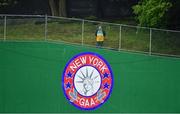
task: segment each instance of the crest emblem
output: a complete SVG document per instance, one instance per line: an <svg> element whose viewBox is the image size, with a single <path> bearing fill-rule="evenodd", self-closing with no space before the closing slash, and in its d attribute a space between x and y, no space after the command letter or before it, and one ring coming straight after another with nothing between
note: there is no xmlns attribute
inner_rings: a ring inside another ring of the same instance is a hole
<svg viewBox="0 0 180 114"><path fill-rule="evenodd" d="M65 96L69 101L72 104L76 107L81 109L88 110L92 110L97 108L106 102L106 101L109 97L111 93L113 85L113 76L112 71L109 64L108 64L106 60L99 55L95 53L89 52L84 52L86 53L81 53L75 56L67 63L65 68L64 69L62 80L62 84Z"/></svg>

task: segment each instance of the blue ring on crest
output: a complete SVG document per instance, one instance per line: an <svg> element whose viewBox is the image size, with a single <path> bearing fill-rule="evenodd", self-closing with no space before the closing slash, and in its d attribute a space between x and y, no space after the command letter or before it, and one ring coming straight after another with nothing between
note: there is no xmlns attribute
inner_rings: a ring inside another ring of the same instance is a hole
<svg viewBox="0 0 180 114"><path fill-rule="evenodd" d="M66 97L66 98L70 104L77 108L81 110L94 110L98 108L104 104L109 98L112 92L113 87L114 83L113 73L109 63L102 57L98 54L93 52L83 52L81 53L80 53L72 57L67 63L63 71L62 76L62 84L63 92ZM70 100L66 93L64 86L64 77L65 75L66 77L65 72L68 66L73 60L79 56L86 55L86 54L90 54L98 57L103 60L106 64L111 74L110 77L111 75L112 84L111 82L111 87L109 93L105 99L104 102L95 107L91 108L83 108L77 105L72 102L70 102Z"/></svg>

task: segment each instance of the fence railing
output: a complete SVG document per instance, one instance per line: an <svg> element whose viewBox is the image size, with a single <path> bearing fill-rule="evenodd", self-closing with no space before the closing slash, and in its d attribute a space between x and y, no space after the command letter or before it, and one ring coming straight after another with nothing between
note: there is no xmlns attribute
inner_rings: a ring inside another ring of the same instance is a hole
<svg viewBox="0 0 180 114"><path fill-rule="evenodd" d="M118 51L123 50L130 51L147 53L151 55L152 54L164 55L180 57L180 31L168 30L153 28L143 27L128 25L112 23L97 21L88 20L73 18L57 17L53 16L41 15L0 15L0 40L4 41L9 40L43 40L47 41L51 40L56 41L61 41L71 43L75 43L79 44L84 45L96 46L95 33L96 29L100 24L106 33L106 37L104 42L103 47L113 49Z"/></svg>

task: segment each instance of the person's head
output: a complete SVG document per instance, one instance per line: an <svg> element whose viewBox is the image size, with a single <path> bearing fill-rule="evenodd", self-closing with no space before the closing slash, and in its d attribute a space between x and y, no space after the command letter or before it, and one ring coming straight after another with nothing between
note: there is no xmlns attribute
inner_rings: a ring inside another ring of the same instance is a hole
<svg viewBox="0 0 180 114"><path fill-rule="evenodd" d="M102 30L102 27L100 26L97 28L100 30Z"/></svg>

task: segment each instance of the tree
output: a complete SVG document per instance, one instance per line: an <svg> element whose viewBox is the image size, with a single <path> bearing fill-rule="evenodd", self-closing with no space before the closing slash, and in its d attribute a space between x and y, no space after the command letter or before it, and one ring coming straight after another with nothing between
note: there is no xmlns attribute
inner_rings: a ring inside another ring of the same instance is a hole
<svg viewBox="0 0 180 114"><path fill-rule="evenodd" d="M136 18L139 22L139 25L142 26L156 27L162 24L163 24L164 18L164 17L166 13L172 5L168 0L141 0L137 5L133 6L133 12L135 13L136 17Z"/></svg>
<svg viewBox="0 0 180 114"><path fill-rule="evenodd" d="M15 5L19 2L16 0L0 0L0 7L6 7L11 5Z"/></svg>
<svg viewBox="0 0 180 114"><path fill-rule="evenodd" d="M173 29L180 30L180 20L179 22L180 18L180 14L179 16L180 9L179 5L180 7L180 0L171 0L172 6L168 12L167 16L168 14L167 18L168 16L167 20L167 24L169 29Z"/></svg>
<svg viewBox="0 0 180 114"><path fill-rule="evenodd" d="M67 16L66 7L66 0L49 0L49 4L51 11L51 15L55 16L59 16L66 17Z"/></svg>

